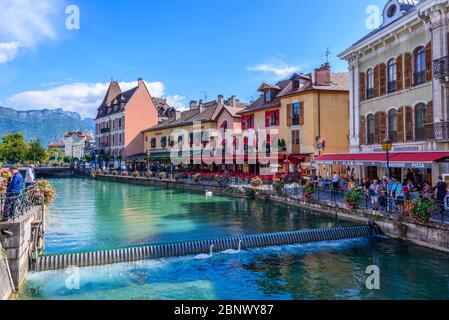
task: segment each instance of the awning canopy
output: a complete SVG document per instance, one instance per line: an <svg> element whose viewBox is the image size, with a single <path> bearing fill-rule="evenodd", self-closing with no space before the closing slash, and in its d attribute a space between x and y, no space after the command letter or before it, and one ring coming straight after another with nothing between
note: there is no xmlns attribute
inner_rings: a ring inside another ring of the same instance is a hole
<svg viewBox="0 0 449 320"><path fill-rule="evenodd" d="M350 166L386 166L386 153L356 153L352 154L333 154L323 155L311 161L319 165L331 165L338 164ZM413 153L390 153L390 167L395 168L404 168L431 169L433 163L442 161L449 158L449 152L417 152Z"/></svg>

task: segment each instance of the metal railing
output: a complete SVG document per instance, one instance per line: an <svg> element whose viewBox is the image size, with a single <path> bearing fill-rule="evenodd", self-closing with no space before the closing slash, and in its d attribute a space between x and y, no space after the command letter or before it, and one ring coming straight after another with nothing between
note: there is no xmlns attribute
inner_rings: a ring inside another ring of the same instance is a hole
<svg viewBox="0 0 449 320"><path fill-rule="evenodd" d="M433 67L434 78L438 79L443 78L449 76L449 56L446 56L439 59L435 60L433 64L434 68Z"/></svg>
<svg viewBox="0 0 449 320"><path fill-rule="evenodd" d="M4 193L0 194L0 222L14 221L15 220L30 210L35 206L41 204L43 200L38 188L36 186L32 186L25 191L19 194L12 194Z"/></svg>
<svg viewBox="0 0 449 320"><path fill-rule="evenodd" d="M438 141L445 140L449 140L449 122L438 122L440 123L429 124L425 125L425 132L426 140L434 140Z"/></svg>

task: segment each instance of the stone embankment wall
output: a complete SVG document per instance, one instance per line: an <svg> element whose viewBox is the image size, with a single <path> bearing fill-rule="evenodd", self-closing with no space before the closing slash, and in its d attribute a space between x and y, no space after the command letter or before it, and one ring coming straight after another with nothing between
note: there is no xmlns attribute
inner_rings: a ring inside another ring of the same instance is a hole
<svg viewBox="0 0 449 320"><path fill-rule="evenodd" d="M6 258L6 253L3 248L1 242L0 245L0 300L6 300L13 292L14 291L11 278L7 259Z"/></svg>
<svg viewBox="0 0 449 320"><path fill-rule="evenodd" d="M372 210L352 210L336 206L332 204L315 201L303 201L281 196L277 196L263 191L256 191L256 198L261 200L272 201L286 205L316 211L324 214L365 223L374 222L380 227L384 234L392 238L403 240L417 245L449 253L449 225L440 223L411 223L403 220L400 216L388 214L377 213L373 214ZM216 194L237 197L245 197L244 190L237 188L214 186L207 187L200 185L190 184L186 184L174 181L140 178L103 175L97 175L95 179L123 183L127 183L139 185L145 185L169 188L176 188L204 192L206 188Z"/></svg>

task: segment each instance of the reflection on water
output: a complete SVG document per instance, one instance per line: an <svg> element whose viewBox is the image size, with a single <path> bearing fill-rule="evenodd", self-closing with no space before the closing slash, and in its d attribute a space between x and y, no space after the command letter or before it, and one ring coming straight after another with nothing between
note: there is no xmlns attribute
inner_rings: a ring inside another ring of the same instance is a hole
<svg viewBox="0 0 449 320"><path fill-rule="evenodd" d="M190 257L145 261L136 263L79 269L80 290L69 290L65 284L70 275L63 271L36 273L31 274L20 299L231 299L296 299L300 300L323 299L449 299L449 260L447 255L411 246L392 240L373 238L321 243L250 250L234 256L228 256L217 254L210 260L198 261ZM381 271L381 289L377 291L366 290L366 267L374 262L379 266Z"/></svg>
<svg viewBox="0 0 449 320"><path fill-rule="evenodd" d="M296 230L300 229L329 227L338 223L335 219L307 213L301 210L290 210L283 206L257 201L217 196L207 199L202 193L192 193L184 191L79 179L56 179L52 181L58 191L58 196L47 217L45 253L57 253L115 248L123 246L178 241L196 240L253 233L259 233ZM348 222L339 221L338 225L348 225Z"/></svg>

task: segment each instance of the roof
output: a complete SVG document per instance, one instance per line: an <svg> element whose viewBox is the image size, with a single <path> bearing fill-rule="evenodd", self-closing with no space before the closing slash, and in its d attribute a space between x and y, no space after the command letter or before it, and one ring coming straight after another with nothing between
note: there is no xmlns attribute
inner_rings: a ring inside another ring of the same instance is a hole
<svg viewBox="0 0 449 320"><path fill-rule="evenodd" d="M91 141L95 139L89 134L84 132L66 132L64 135L65 138L67 138L71 137L75 135L79 137L84 138L88 141Z"/></svg>
<svg viewBox="0 0 449 320"><path fill-rule="evenodd" d="M327 91L340 91L345 92L349 91L349 73L334 73L330 72L330 85L317 85L316 82L315 72L308 74L300 74L294 73L289 79L281 80L274 86L268 86L264 84L258 89L271 88L275 94L272 94L272 100L268 102L265 102L263 94L255 101L242 111L239 111L239 114L247 113L265 109L280 107L281 98L296 94L306 93L314 90ZM294 79L300 81L301 85L295 90L293 84ZM278 89L273 89L274 88L280 88Z"/></svg>
<svg viewBox="0 0 449 320"><path fill-rule="evenodd" d="M50 148L58 148L65 147L65 143L62 141L57 142L51 143L47 146Z"/></svg>

